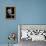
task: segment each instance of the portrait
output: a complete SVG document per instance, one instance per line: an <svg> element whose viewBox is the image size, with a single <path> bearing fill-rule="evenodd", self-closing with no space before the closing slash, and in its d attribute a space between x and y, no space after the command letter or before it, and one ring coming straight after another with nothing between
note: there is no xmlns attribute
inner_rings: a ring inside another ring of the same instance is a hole
<svg viewBox="0 0 46 46"><path fill-rule="evenodd" d="M6 18L13 18L14 19L16 15L15 12L15 7L6 7Z"/></svg>

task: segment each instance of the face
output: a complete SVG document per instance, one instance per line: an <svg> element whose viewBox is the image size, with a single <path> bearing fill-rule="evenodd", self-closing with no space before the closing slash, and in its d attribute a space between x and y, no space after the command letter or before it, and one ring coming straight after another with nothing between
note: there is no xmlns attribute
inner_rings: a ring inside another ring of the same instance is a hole
<svg viewBox="0 0 46 46"><path fill-rule="evenodd" d="M11 14L12 13L12 9L8 9L8 13Z"/></svg>

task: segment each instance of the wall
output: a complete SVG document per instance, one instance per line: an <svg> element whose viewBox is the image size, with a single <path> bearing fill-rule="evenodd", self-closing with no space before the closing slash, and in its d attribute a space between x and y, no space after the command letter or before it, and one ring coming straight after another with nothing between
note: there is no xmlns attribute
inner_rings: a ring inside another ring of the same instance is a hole
<svg viewBox="0 0 46 46"><path fill-rule="evenodd" d="M12 0L0 0L0 44L7 44L10 41L8 40L8 36L10 32L16 32L16 36L18 31L17 31L16 27L17 28L17 19L16 20L12 20L12 19L7 19L5 17L6 16L6 13L5 12L6 12L6 8L7 6L11 6L11 5L13 6L14 5L16 7L16 3L15 3L16 1L12 1ZM16 38L16 41L15 41L16 43L18 42ZM17 16L17 15L16 15ZM16 18L17 18L17 17ZM11 41L10 42L11 42Z"/></svg>
<svg viewBox="0 0 46 46"><path fill-rule="evenodd" d="M17 0L16 3L16 8L17 12L16 10L17 16L19 19L18 23L19 21L19 24L46 24L46 0Z"/></svg>
<svg viewBox="0 0 46 46"><path fill-rule="evenodd" d="M46 24L46 0L0 0L0 45L1 43L5 44L3 43L8 43L8 41L7 37L10 31L11 32L17 32L17 24ZM16 20L7 20L5 17L5 7L9 5L15 5L16 7ZM17 40L16 41L17 43Z"/></svg>

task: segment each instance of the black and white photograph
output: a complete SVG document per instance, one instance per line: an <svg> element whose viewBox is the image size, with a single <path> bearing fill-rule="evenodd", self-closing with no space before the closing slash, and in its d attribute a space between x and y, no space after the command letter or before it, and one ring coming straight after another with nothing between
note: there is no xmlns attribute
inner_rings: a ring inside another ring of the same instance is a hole
<svg viewBox="0 0 46 46"><path fill-rule="evenodd" d="M18 27L18 37L20 44L18 45L23 46L33 46L31 45L35 46L33 45L39 45L39 46L44 44L42 43L46 43L46 25L37 25L25 24L19 24Z"/></svg>
<svg viewBox="0 0 46 46"><path fill-rule="evenodd" d="M15 7L6 7L6 18L13 18L14 20L15 16Z"/></svg>

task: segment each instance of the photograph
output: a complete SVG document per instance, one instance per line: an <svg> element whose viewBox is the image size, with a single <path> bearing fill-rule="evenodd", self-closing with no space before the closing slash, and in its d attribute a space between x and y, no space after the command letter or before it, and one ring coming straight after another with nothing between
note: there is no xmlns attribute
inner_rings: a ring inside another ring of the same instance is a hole
<svg viewBox="0 0 46 46"><path fill-rule="evenodd" d="M18 45L23 46L31 46L33 44L34 46L34 42L36 44L41 43L42 43L46 42L46 25L34 24L19 24L18 27L18 39L20 40L17 40L21 43ZM40 45L42 44L38 44Z"/></svg>
<svg viewBox="0 0 46 46"><path fill-rule="evenodd" d="M15 7L6 7L6 18L13 18L14 20L15 16Z"/></svg>

